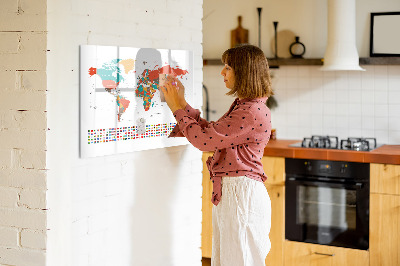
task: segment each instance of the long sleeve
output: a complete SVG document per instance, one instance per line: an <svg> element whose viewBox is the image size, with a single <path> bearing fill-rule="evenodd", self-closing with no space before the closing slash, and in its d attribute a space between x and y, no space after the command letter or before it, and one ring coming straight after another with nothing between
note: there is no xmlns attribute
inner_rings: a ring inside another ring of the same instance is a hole
<svg viewBox="0 0 400 266"><path fill-rule="evenodd" d="M200 110L192 108L188 103L184 109L188 116L192 118L199 123L202 127L206 127L209 123L208 121L200 117ZM170 137L184 137L184 135L180 130L180 128L178 124L177 124L171 132L169 136Z"/></svg>
<svg viewBox="0 0 400 266"><path fill-rule="evenodd" d="M189 141L194 146L202 151L208 151L218 149L222 149L239 145L249 142L254 141L254 139L251 135L251 131L254 131L254 127L248 126L255 123L255 118L249 108L237 108L232 110L229 114L223 117L217 122L211 122L206 125L201 119L200 122L187 114L184 110L180 109L175 112L174 115L178 123L180 131Z"/></svg>

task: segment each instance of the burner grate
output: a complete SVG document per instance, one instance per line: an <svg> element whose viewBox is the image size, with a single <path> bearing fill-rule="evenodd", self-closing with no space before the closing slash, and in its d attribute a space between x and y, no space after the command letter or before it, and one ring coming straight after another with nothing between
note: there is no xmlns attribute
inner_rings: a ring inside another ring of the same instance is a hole
<svg viewBox="0 0 400 266"><path fill-rule="evenodd" d="M375 149L377 146L376 138L347 138L349 139L345 139L341 140L341 149L348 150L364 151L368 151L372 149Z"/></svg>
<svg viewBox="0 0 400 266"><path fill-rule="evenodd" d="M338 137L334 136L322 136L314 135L310 138L304 138L301 145L302 147L313 148L323 148L338 149Z"/></svg>
<svg viewBox="0 0 400 266"><path fill-rule="evenodd" d="M376 138L349 137L349 138L340 140L340 144L337 136L312 135L314 136L303 138L302 142L292 145L293 146L308 148L314 148L337 149L348 150L361 151L369 151L377 148Z"/></svg>

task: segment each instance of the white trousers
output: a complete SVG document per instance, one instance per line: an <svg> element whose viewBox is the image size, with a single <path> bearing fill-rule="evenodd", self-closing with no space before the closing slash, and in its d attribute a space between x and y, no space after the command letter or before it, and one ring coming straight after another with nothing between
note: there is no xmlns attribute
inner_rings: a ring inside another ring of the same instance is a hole
<svg viewBox="0 0 400 266"><path fill-rule="evenodd" d="M217 206L213 206L212 217L213 228L212 247L212 266L261 266L265 265L265 259L271 247L269 236L271 221L271 202L267 191L263 183L243 176L238 177L222 177L222 195L221 200Z"/></svg>

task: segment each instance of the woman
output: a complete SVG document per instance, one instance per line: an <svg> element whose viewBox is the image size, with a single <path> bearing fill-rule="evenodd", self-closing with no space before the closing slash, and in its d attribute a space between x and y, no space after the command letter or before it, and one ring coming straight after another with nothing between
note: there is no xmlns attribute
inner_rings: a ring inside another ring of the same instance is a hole
<svg viewBox="0 0 400 266"><path fill-rule="evenodd" d="M265 56L259 48L251 45L244 45L226 50L222 56L222 61L225 65L221 72L225 85L229 90L227 95L232 95L237 97L228 111L217 122L208 122L200 117L200 111L193 108L185 101L183 85L176 79L171 78L162 89L167 103L178 123L170 137L184 136L197 148L203 151L214 151L214 155L208 159L207 164L213 184L213 193L212 197L213 207L213 240L212 265L234 266L238 265L265 265L265 259L270 249L269 235L271 219L271 203L266 189L263 183L266 179L261 162L264 149L268 142L271 128L270 110L266 107L266 99L272 94L268 64Z"/></svg>

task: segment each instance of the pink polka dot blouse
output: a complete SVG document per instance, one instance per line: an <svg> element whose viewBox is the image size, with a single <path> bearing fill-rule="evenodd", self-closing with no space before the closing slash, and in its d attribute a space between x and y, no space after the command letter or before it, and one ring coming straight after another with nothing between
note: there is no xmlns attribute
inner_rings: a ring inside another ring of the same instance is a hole
<svg viewBox="0 0 400 266"><path fill-rule="evenodd" d="M200 111L188 105L184 109L180 109L174 112L174 116L179 124L171 132L170 137L186 137L191 144L202 151L214 151L214 155L208 158L207 163L213 185L212 203L217 206L220 201L222 195L221 182L223 177L228 176L245 176L263 182L267 179L262 166L261 161L265 147L269 141L271 128L271 120L270 111L266 105L266 98L246 99L235 99L227 113L225 113L217 122L209 122L200 117Z"/></svg>

